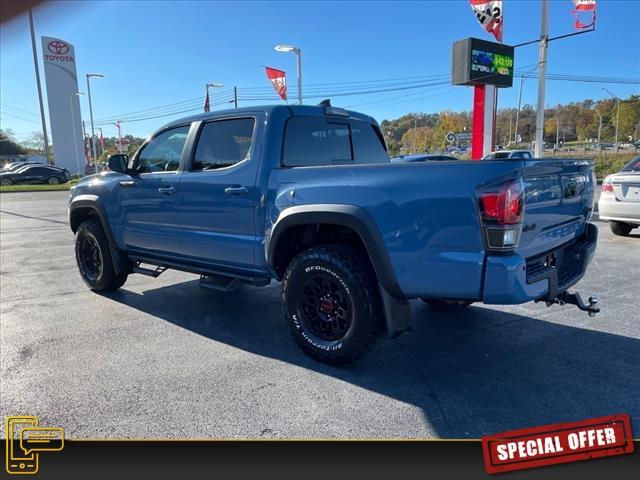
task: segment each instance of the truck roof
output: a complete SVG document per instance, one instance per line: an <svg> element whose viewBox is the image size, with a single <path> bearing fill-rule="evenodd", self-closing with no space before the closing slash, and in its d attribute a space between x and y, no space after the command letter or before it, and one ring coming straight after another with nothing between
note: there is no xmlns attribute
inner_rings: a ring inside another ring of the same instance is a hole
<svg viewBox="0 0 640 480"><path fill-rule="evenodd" d="M367 115L337 107L328 107L316 105L258 105L232 109L218 110L189 116L180 118L166 124L160 129L163 129L189 122L205 120L246 113L247 114L259 112L270 114L275 111L281 109L287 109L291 115L316 116L323 116L327 114L327 108L333 109L346 118L350 118L378 124L374 118Z"/></svg>

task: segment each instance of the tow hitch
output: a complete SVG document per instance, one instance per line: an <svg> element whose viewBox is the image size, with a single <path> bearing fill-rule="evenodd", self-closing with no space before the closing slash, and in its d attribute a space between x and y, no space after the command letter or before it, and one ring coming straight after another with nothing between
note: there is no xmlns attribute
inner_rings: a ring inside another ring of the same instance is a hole
<svg viewBox="0 0 640 480"><path fill-rule="evenodd" d="M588 299L588 306L584 303L579 293L572 293L565 291L550 301L546 301L546 305L549 306L556 304L562 305L569 304L576 305L580 310L588 312L589 317L594 317L601 310L597 307L598 299L594 296L590 296Z"/></svg>

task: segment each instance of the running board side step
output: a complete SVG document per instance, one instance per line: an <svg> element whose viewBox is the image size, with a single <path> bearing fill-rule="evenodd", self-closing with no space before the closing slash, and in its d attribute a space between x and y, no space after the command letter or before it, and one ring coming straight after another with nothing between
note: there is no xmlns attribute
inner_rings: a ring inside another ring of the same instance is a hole
<svg viewBox="0 0 640 480"><path fill-rule="evenodd" d="M139 266L143 263L139 260L135 262L132 272L156 278L162 274L163 272L167 270L167 266L158 266L154 269L147 268Z"/></svg>
<svg viewBox="0 0 640 480"><path fill-rule="evenodd" d="M239 279L235 278L218 275L210 275L202 273L200 277L199 283L200 287L225 292L235 290L241 283Z"/></svg>

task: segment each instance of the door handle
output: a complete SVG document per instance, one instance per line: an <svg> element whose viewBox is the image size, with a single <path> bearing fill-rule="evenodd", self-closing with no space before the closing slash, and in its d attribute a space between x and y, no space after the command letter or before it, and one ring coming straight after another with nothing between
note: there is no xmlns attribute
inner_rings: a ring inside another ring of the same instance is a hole
<svg viewBox="0 0 640 480"><path fill-rule="evenodd" d="M232 187L229 187L225 188L224 193L230 196L242 196L248 193L248 188L241 186L236 186Z"/></svg>
<svg viewBox="0 0 640 480"><path fill-rule="evenodd" d="M165 194L166 195L170 195L175 193L175 188L170 186L171 187L160 187L157 189L159 193Z"/></svg>
<svg viewBox="0 0 640 480"><path fill-rule="evenodd" d="M120 182L119 180L119 185L125 187L131 187L135 185L135 182L132 180L121 180Z"/></svg>

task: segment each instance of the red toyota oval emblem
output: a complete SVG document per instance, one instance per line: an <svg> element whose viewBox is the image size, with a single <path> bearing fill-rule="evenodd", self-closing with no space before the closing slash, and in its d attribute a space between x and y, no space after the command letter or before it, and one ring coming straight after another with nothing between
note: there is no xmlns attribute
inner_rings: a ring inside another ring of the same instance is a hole
<svg viewBox="0 0 640 480"><path fill-rule="evenodd" d="M53 41L49 42L48 46L48 50L52 53L56 54L57 55L61 55L65 54L69 51L69 47L65 42L56 40L57 41Z"/></svg>

